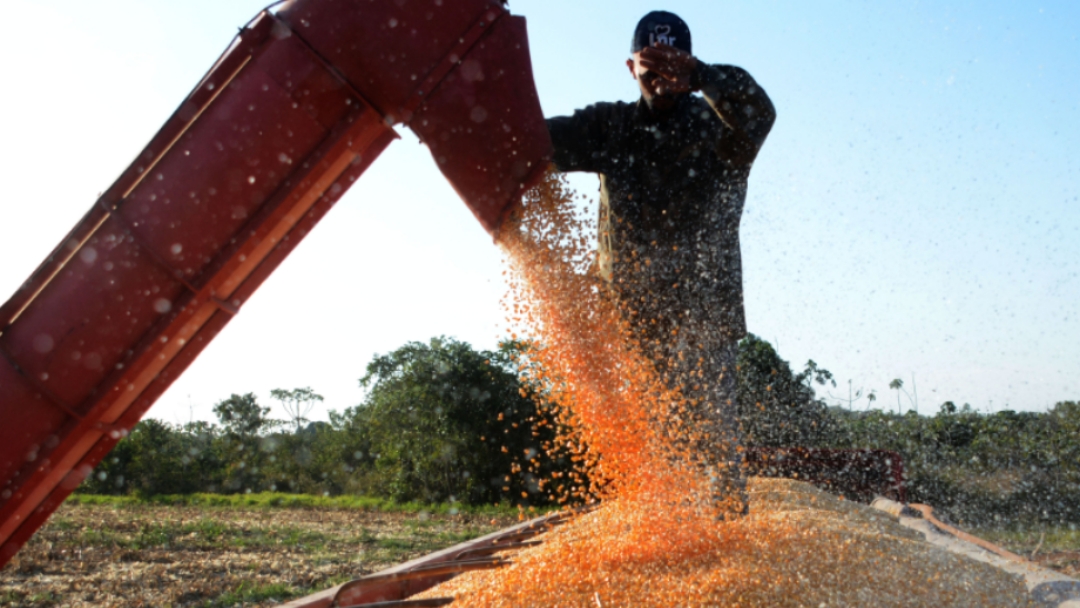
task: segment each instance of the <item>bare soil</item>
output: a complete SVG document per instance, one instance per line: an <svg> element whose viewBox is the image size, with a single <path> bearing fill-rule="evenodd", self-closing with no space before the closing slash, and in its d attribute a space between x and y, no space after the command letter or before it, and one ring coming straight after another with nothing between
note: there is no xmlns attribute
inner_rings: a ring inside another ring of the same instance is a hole
<svg viewBox="0 0 1080 608"><path fill-rule="evenodd" d="M971 533L1028 559L1043 567L1057 571L1080 580L1080 531L1068 526L1048 526L1042 529L1026 528L1021 530L1013 528L997 529L975 529Z"/></svg>
<svg viewBox="0 0 1080 608"><path fill-rule="evenodd" d="M435 515L337 509L79 505L65 504L0 574L0 606L272 606L517 523L514 516ZM1040 534L975 530L977 534L1033 559L1043 566L1080 578L1080 554L1071 535L1051 534L1043 545Z"/></svg>
<svg viewBox="0 0 1080 608"><path fill-rule="evenodd" d="M516 518L467 515L434 515L306 508L259 509L156 506L99 506L63 505L40 531L0 573L0 606L271 606L291 598L305 595L516 523Z"/></svg>
<svg viewBox="0 0 1080 608"><path fill-rule="evenodd" d="M1080 579L1080 551L1055 551L1036 555L1033 561L1044 567L1055 570L1072 577Z"/></svg>

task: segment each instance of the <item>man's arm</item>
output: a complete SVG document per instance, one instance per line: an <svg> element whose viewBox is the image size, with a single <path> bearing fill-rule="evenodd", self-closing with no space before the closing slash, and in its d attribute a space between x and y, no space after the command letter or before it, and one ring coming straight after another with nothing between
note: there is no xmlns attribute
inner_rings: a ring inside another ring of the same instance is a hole
<svg viewBox="0 0 1080 608"><path fill-rule="evenodd" d="M563 172L579 171L592 172L602 172L607 156L608 144L612 131L614 109L612 104L600 103L575 111L573 115L549 118L546 121L555 151L553 161L557 168Z"/></svg>
<svg viewBox="0 0 1080 608"><path fill-rule="evenodd" d="M776 118L775 108L765 92L745 70L734 66L706 64L686 52L668 45L661 44L643 49L640 55L640 64L647 69L654 71L666 80L671 92L700 91L708 102L735 137L736 151L748 164L755 158L771 128Z"/></svg>
<svg viewBox="0 0 1080 608"><path fill-rule="evenodd" d="M747 160L752 161L763 144L775 121L776 111L767 94L745 70L731 65L709 65L699 60L691 76L690 85L692 89L699 90L721 119L727 125L746 148Z"/></svg>

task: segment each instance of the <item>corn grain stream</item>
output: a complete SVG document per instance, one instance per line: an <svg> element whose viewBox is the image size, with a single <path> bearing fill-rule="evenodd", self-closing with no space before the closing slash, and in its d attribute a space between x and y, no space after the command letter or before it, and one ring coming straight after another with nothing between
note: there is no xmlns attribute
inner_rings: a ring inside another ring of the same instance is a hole
<svg viewBox="0 0 1080 608"><path fill-rule="evenodd" d="M566 504L594 503L600 506L547 534L540 545L513 555L513 564L500 570L466 574L424 593L425 597L456 597L455 606L1021 606L1029 602L1022 582L1000 570L935 549L889 516L794 481L749 479L750 515L729 519L731 507L713 498L696 449L695 427L677 390L661 382L649 361L638 351L619 309L593 271L593 224L575 212L577 196L561 176L552 172L526 199L498 239L507 257L509 291L504 303L516 339L532 345L519 365L523 378L543 397L538 425L554 425L557 438L522 459L518 473L538 476L540 490ZM570 459L575 465L572 473L540 477L543 459Z"/></svg>

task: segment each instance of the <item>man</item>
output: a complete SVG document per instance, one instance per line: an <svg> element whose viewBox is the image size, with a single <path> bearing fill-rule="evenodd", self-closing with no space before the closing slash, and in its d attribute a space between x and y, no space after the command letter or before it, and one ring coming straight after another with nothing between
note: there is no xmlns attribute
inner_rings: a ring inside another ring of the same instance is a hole
<svg viewBox="0 0 1080 608"><path fill-rule="evenodd" d="M705 438L702 445L716 492L732 500L735 511L745 511L745 487L741 472L741 435L735 413L737 343L746 333L743 305L739 229L751 166L776 117L769 97L745 70L732 66L707 64L692 56L690 29L677 15L655 10L641 19L634 34L628 66L642 93L638 103L597 103L566 117L547 120L555 149L554 163L560 171L598 172L601 185L598 268L630 324L640 346L667 382L678 387L689 405L697 429Z"/></svg>

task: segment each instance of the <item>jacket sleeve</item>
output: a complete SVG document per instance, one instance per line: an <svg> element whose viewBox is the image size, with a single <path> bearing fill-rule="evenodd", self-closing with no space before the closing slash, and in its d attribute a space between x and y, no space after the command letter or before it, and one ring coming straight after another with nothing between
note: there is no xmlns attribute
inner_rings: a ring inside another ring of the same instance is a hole
<svg viewBox="0 0 1080 608"><path fill-rule="evenodd" d="M733 135L733 152L748 164L753 161L764 142L776 118L776 111L767 94L744 69L727 65L712 65L700 61L691 78L691 87L701 93Z"/></svg>
<svg viewBox="0 0 1080 608"><path fill-rule="evenodd" d="M548 118L546 122L554 148L553 162L558 170L564 172L580 171L591 172L603 172L611 137L613 112L612 104L601 103L589 106L583 109L575 111L573 115Z"/></svg>

